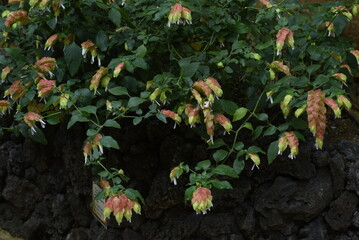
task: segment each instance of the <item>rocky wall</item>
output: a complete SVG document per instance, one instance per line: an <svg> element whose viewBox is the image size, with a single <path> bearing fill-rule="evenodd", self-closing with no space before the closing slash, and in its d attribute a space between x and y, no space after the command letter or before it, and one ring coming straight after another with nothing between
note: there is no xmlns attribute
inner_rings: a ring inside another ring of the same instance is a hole
<svg viewBox="0 0 359 240"><path fill-rule="evenodd" d="M222 191L213 190L214 206L207 215L196 215L189 205L182 201L187 178L181 178L177 187L170 183L168 176L170 168L183 161L193 164L208 157L206 145L189 137L180 129L174 131L168 126L155 121L140 126L132 127L112 133L119 141L122 150L107 152L107 164L124 170L131 178L130 186L139 190L144 197L146 202L141 215L134 215L132 223L123 222L119 227L112 218L107 230L93 217L90 210L91 198L91 168L83 166L83 157L81 151L84 136L82 127L75 128L70 131L52 127L46 129L47 138L53 139L49 145L45 146L23 139L10 136L3 137L0 152L0 227L28 240L122 240L179 240L183 239L200 240L222 240L261 239L350 240L359 239L359 143L342 141L332 146L326 146L326 151L318 151L313 148L311 143L301 143L300 154L294 161L282 156L270 165L262 164L260 169L251 170L249 163L239 179L230 180L235 189Z"/></svg>

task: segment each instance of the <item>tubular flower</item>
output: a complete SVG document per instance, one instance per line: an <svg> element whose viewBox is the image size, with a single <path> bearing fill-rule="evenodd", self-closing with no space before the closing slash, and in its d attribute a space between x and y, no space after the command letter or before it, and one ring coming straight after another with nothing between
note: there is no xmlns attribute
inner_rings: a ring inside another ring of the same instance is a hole
<svg viewBox="0 0 359 240"><path fill-rule="evenodd" d="M274 90L271 90L267 92L266 91L267 101L270 100L270 103L273 104L273 98L272 97L274 93Z"/></svg>
<svg viewBox="0 0 359 240"><path fill-rule="evenodd" d="M276 75L275 71L271 68L269 70L269 78L271 81L275 80L276 76Z"/></svg>
<svg viewBox="0 0 359 240"><path fill-rule="evenodd" d="M345 74L341 73L336 73L332 75L332 76L346 86L347 86L346 82L347 80L347 76Z"/></svg>
<svg viewBox="0 0 359 240"><path fill-rule="evenodd" d="M340 118L341 116L341 111L337 103L338 102L336 102L331 98L325 98L324 103L332 109L334 113L336 118Z"/></svg>
<svg viewBox="0 0 359 240"><path fill-rule="evenodd" d="M288 145L288 140L286 136L284 136L280 138L278 142L278 154L281 155L282 155L282 154L286 149Z"/></svg>
<svg viewBox="0 0 359 240"><path fill-rule="evenodd" d="M212 78L213 77L208 77L205 82L215 94L217 97L221 97L223 94L223 90L222 92L221 86L216 79Z"/></svg>
<svg viewBox="0 0 359 240"><path fill-rule="evenodd" d="M307 107L306 103L305 105L304 103L301 107L296 110L294 114L296 118L297 118L304 113Z"/></svg>
<svg viewBox="0 0 359 240"><path fill-rule="evenodd" d="M183 173L183 169L182 169L177 166L178 167L173 168L170 173L169 177L172 183L173 181L174 185L177 185L177 180Z"/></svg>
<svg viewBox="0 0 359 240"><path fill-rule="evenodd" d="M97 149L98 147L100 155L104 154L103 153L103 147L101 143L100 142L100 138L101 140L103 136L101 134L97 134L97 136L96 134L93 140L92 149Z"/></svg>
<svg viewBox="0 0 359 240"><path fill-rule="evenodd" d="M201 80L200 81L196 81L193 85L194 88L198 91L206 96L211 103L214 103L214 97L211 88L206 83Z"/></svg>
<svg viewBox="0 0 359 240"><path fill-rule="evenodd" d="M70 45L73 41L75 36L74 34L68 34L66 38L64 38L63 42L65 46L66 46Z"/></svg>
<svg viewBox="0 0 359 240"><path fill-rule="evenodd" d="M86 58L87 52L92 50L96 48L94 43L92 41L88 40L86 41L81 44L82 50L82 54L83 58Z"/></svg>
<svg viewBox="0 0 359 240"><path fill-rule="evenodd" d="M68 102L70 97L70 95L68 94L62 93L64 94L61 94L60 98L59 96L60 109L66 109L67 107Z"/></svg>
<svg viewBox="0 0 359 240"><path fill-rule="evenodd" d="M351 109L352 105L350 101L344 96L343 95L339 95L338 97L337 95L337 102L339 106L340 107L344 106L348 112Z"/></svg>
<svg viewBox="0 0 359 240"><path fill-rule="evenodd" d="M106 200L105 204L104 213L105 218L108 218L112 212L116 219L119 225L123 219L123 215L130 222L131 222L132 214L132 209L135 213L140 214L141 208L140 204L138 203L137 199L132 200L123 194L119 194L114 196L112 196Z"/></svg>
<svg viewBox="0 0 359 240"><path fill-rule="evenodd" d="M161 110L161 112L166 118L170 118L174 120L175 122L174 128L176 128L176 125L180 123L181 121L181 117L177 114L174 112L170 110Z"/></svg>
<svg viewBox="0 0 359 240"><path fill-rule="evenodd" d="M65 7L62 2L61 0L53 0L52 4L52 8L54 12L55 17L57 18L60 14L60 8L65 9Z"/></svg>
<svg viewBox="0 0 359 240"><path fill-rule="evenodd" d="M284 63L280 61L275 61L270 64L271 68L273 68L279 71L284 73L286 75L291 75L291 73L288 66L284 65Z"/></svg>
<svg viewBox="0 0 359 240"><path fill-rule="evenodd" d="M231 133L230 132L232 129L232 125L230 121L222 114L216 114L215 117L216 122L217 122L225 129L227 133Z"/></svg>
<svg viewBox="0 0 359 240"><path fill-rule="evenodd" d="M289 114L290 110L290 106L289 104L293 97L292 95L288 94L284 97L284 100L280 102L280 107L283 113L285 119Z"/></svg>
<svg viewBox="0 0 359 240"><path fill-rule="evenodd" d="M200 187L193 192L193 193L191 201L193 208L196 212L198 214L202 212L204 214L206 214L209 209L213 206L212 202L213 196L212 198L211 192L208 188Z"/></svg>
<svg viewBox="0 0 359 240"><path fill-rule="evenodd" d="M42 97L52 92L53 92L54 88L56 84L56 81L52 80L49 80L41 79L37 85L38 95L38 97Z"/></svg>
<svg viewBox="0 0 359 240"><path fill-rule="evenodd" d="M49 73L50 73L51 78L54 74L51 72L55 69L56 65L56 59L49 57L43 57L35 63L35 69L42 72Z"/></svg>
<svg viewBox="0 0 359 240"><path fill-rule="evenodd" d="M283 48L284 42L287 42L288 46L294 48L294 42L293 33L290 29L283 27L283 28L279 30L276 37L277 37L276 43L277 55L280 55Z"/></svg>
<svg viewBox="0 0 359 240"><path fill-rule="evenodd" d="M285 137L287 138L288 144L290 148L291 153L288 156L289 158L294 159L298 153L298 149L299 143L298 139L294 133L292 132L285 132Z"/></svg>
<svg viewBox="0 0 359 240"><path fill-rule="evenodd" d="M355 59L356 58L358 66L359 64L359 50L351 50L350 52L353 56L354 54Z"/></svg>
<svg viewBox="0 0 359 240"><path fill-rule="evenodd" d="M18 23L21 25L23 25L27 23L29 19L27 12L22 10L18 10L13 12L9 15L7 17L4 24L6 28L10 28L13 24Z"/></svg>
<svg viewBox="0 0 359 240"><path fill-rule="evenodd" d="M31 132L32 134L36 133L35 126L36 122L40 122L43 129L45 127L46 123L42 120L43 118L38 114L34 112L29 112L25 114L24 118L24 122L31 128Z"/></svg>
<svg viewBox="0 0 359 240"><path fill-rule="evenodd" d="M183 23L183 24L187 23L188 24L192 24L192 19L191 12L188 8L184 7L180 4L177 4L173 5L170 12L168 16L168 21L167 26L170 27L172 23L173 24L179 24ZM182 17L184 20L184 21L180 18Z"/></svg>
<svg viewBox="0 0 359 240"><path fill-rule="evenodd" d="M1 78L1 80L5 80L8 74L10 73L11 69L10 67L6 67L2 69Z"/></svg>
<svg viewBox="0 0 359 240"><path fill-rule="evenodd" d="M201 105L205 102L204 101L201 96L199 92L195 89L193 89L192 92L193 97L194 97L200 106L203 106Z"/></svg>
<svg viewBox="0 0 359 240"><path fill-rule="evenodd" d="M3 114L8 110L10 111L10 102L6 100L0 100L0 112L4 113Z"/></svg>
<svg viewBox="0 0 359 240"><path fill-rule="evenodd" d="M259 158L258 154L254 153L250 153L250 151L248 154L249 158L253 161L254 165L253 164L252 171L255 165L258 169L260 167L258 167L260 164L260 156Z"/></svg>
<svg viewBox="0 0 359 240"><path fill-rule="evenodd" d="M47 40L45 44L45 46L44 50L49 50L53 49L53 45L57 43L55 42L57 42L59 38L59 34L55 34L51 36L50 36Z"/></svg>
<svg viewBox="0 0 359 240"><path fill-rule="evenodd" d="M84 146L83 149L83 154L85 158L85 165L87 162L90 155L91 157L91 151L92 145L90 141L87 141Z"/></svg>
<svg viewBox="0 0 359 240"><path fill-rule="evenodd" d="M25 86L20 85L21 81L19 80L17 80L13 82L9 89L6 90L4 94L5 97L9 95L10 95L13 100L15 101L25 95L26 91Z"/></svg>
<svg viewBox="0 0 359 240"><path fill-rule="evenodd" d="M334 24L331 22L327 21L325 24L327 28L328 33L328 37L335 37L335 31Z"/></svg>
<svg viewBox="0 0 359 240"><path fill-rule="evenodd" d="M108 89L108 85L111 79L111 76L110 75L106 75L103 79L102 77L101 84L101 86L105 88L105 91L109 90Z"/></svg>
<svg viewBox="0 0 359 240"><path fill-rule="evenodd" d="M347 69L350 74L353 75L350 67L348 64L343 64L339 66L341 67L339 68L343 68ZM358 64L359 66L359 61Z"/></svg>
<svg viewBox="0 0 359 240"><path fill-rule="evenodd" d="M314 91L313 90L308 92L307 103L307 111L309 128L310 130L316 138L316 148L322 148L323 144L324 135L326 127L326 109L324 104L325 100L325 94L319 89L318 89Z"/></svg>
<svg viewBox="0 0 359 240"><path fill-rule="evenodd" d="M214 133L214 116L209 108L205 108L203 111L204 116L204 120L206 127L207 134L211 137L210 138L208 141L209 142L212 144L214 143L213 139Z"/></svg>
<svg viewBox="0 0 359 240"><path fill-rule="evenodd" d="M125 68L125 63L123 62L119 64L115 67L113 75L114 78L118 77L119 73Z"/></svg>
<svg viewBox="0 0 359 240"><path fill-rule="evenodd" d="M100 69L96 71L96 72L93 76L91 80L91 82L89 88L90 90L94 90L94 94L96 94L98 87L100 83L100 81L104 74L105 75L108 71L108 69L104 67L100 67Z"/></svg>
<svg viewBox="0 0 359 240"><path fill-rule="evenodd" d="M156 100L159 95L160 95L161 91L161 90L160 88L156 88L149 97L149 100L152 102L154 102L158 105L160 105L158 101Z"/></svg>
<svg viewBox="0 0 359 240"><path fill-rule="evenodd" d="M268 8L272 8L270 7L275 6L277 5L273 5L268 1L270 0L258 0Z"/></svg>
<svg viewBox="0 0 359 240"><path fill-rule="evenodd" d="M195 124L200 122L200 113L199 115L200 108L192 108L188 110L188 115L187 113L188 119L188 123L189 123L191 127L195 126ZM187 108L186 109L187 111Z"/></svg>

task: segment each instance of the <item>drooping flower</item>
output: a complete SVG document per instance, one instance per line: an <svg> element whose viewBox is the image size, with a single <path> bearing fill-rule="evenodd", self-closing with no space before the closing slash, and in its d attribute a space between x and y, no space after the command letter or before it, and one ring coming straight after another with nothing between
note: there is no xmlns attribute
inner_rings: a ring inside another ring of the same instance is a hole
<svg viewBox="0 0 359 240"><path fill-rule="evenodd" d="M351 50L350 52L353 56L354 54L355 59L356 58L358 66L359 64L359 50Z"/></svg>
<svg viewBox="0 0 359 240"><path fill-rule="evenodd" d="M276 4L272 5L269 0L258 0L268 8L271 8L273 6L277 6L275 5Z"/></svg>
<svg viewBox="0 0 359 240"><path fill-rule="evenodd" d="M9 89L6 90L4 94L5 97L9 95L10 95L13 100L15 101L25 95L26 91L25 86L22 86L20 80L17 80L13 82Z"/></svg>
<svg viewBox="0 0 359 240"><path fill-rule="evenodd" d="M328 33L328 37L335 37L335 30L334 23L327 21L325 24L327 28Z"/></svg>
<svg viewBox="0 0 359 240"><path fill-rule="evenodd" d="M343 68L347 69L350 74L353 75L350 67L348 64L343 64L339 66L341 67L339 68ZM359 61L358 64L359 66Z"/></svg>
<svg viewBox="0 0 359 240"><path fill-rule="evenodd" d="M183 169L177 166L178 167L173 168L170 173L169 177L172 183L173 181L174 185L177 185L177 180L183 173Z"/></svg>
<svg viewBox="0 0 359 240"><path fill-rule="evenodd" d="M287 138L288 144L290 148L291 153L287 156L292 159L293 159L297 156L299 148L299 141L295 134L292 132L285 132L285 137Z"/></svg>
<svg viewBox="0 0 359 240"><path fill-rule="evenodd" d="M274 90L273 89L271 90L267 92L266 91L267 101L270 100L270 103L273 104L273 98Z"/></svg>
<svg viewBox="0 0 359 240"><path fill-rule="evenodd" d="M302 115L306 110L307 106L308 105L304 104L296 110L294 114L297 119L300 115Z"/></svg>
<svg viewBox="0 0 359 240"><path fill-rule="evenodd" d="M192 90L192 95L196 100L200 106L202 106L204 102L204 101L199 92L195 89Z"/></svg>
<svg viewBox="0 0 359 240"><path fill-rule="evenodd" d="M214 115L212 113L210 108L204 108L203 111L204 118L204 122L206 127L206 132L210 137L211 138L207 141L212 144L214 143L213 139L214 133L214 127L215 129L214 122Z"/></svg>
<svg viewBox="0 0 359 240"><path fill-rule="evenodd" d="M204 81L200 80L201 81L197 81L193 84L193 88L197 90L199 92L205 95L210 102L213 103L214 103L214 98L213 93L211 89L208 84L207 85Z"/></svg>
<svg viewBox="0 0 359 240"><path fill-rule="evenodd" d="M326 114L325 101L325 94L319 89L318 89L314 91L313 90L308 92L307 103L307 111L309 128L310 130L316 138L316 147L317 149L321 149L323 145L324 133L325 133L326 125L326 117L325 112Z"/></svg>
<svg viewBox="0 0 359 240"><path fill-rule="evenodd" d="M184 23L191 24L192 22L192 20L191 11L187 8L178 3L174 5L173 5L170 12L168 16L168 21L167 26L170 27L172 23L173 24L182 24L180 23L186 24ZM181 18L181 16L184 20L184 22Z"/></svg>
<svg viewBox="0 0 359 240"><path fill-rule="evenodd" d="M52 5L52 10L53 8L55 18L57 19L57 18L60 14L61 7L63 9L65 9L65 7L61 0L53 0Z"/></svg>
<svg viewBox="0 0 359 240"><path fill-rule="evenodd" d="M324 101L326 105L330 107L333 111L335 115L336 118L340 118L341 116L341 111L337 103L338 102L336 102L331 98L327 98L329 97L325 98L325 101Z"/></svg>
<svg viewBox="0 0 359 240"><path fill-rule="evenodd" d="M100 83L101 78L108 72L108 69L104 67L100 67L93 76L91 80L91 82L89 88L90 90L94 90L94 94L96 94L98 88Z"/></svg>
<svg viewBox="0 0 359 240"><path fill-rule="evenodd" d="M81 44L82 50L82 54L83 58L86 58L87 52L92 50L96 48L94 43L92 41L88 40L86 41Z"/></svg>
<svg viewBox="0 0 359 240"><path fill-rule="evenodd" d="M11 69L10 67L6 67L2 69L1 78L1 80L5 80L8 74L10 73Z"/></svg>
<svg viewBox="0 0 359 240"><path fill-rule="evenodd" d="M49 57L43 57L35 63L35 69L41 72L45 73L49 73L51 77L55 75L51 72L55 70L56 64L56 59Z"/></svg>
<svg viewBox="0 0 359 240"><path fill-rule="evenodd" d="M333 77L339 81L344 85L347 86L346 81L347 83L347 76L345 74L341 73L336 73L332 75Z"/></svg>
<svg viewBox="0 0 359 240"><path fill-rule="evenodd" d="M24 117L24 121L31 129L31 134L37 133L36 132L35 126L36 122L40 122L42 127L43 128L44 128L46 124L43 120L42 116L34 112L27 112Z"/></svg>
<svg viewBox="0 0 359 240"><path fill-rule="evenodd" d="M175 121L174 129L175 128L177 127L175 126L181 122L181 117L176 113L170 110L161 110L161 112L166 118L170 118Z"/></svg>
<svg viewBox="0 0 359 240"><path fill-rule="evenodd" d="M101 82L101 86L105 88L105 91L109 90L108 89L108 85L111 79L111 76L110 75L106 75L106 76L102 78Z"/></svg>
<svg viewBox="0 0 359 240"><path fill-rule="evenodd" d="M83 148L83 154L85 158L85 165L87 162L90 155L91 157L91 153L92 145L90 141L86 141L86 142Z"/></svg>
<svg viewBox="0 0 359 240"><path fill-rule="evenodd" d="M156 100L159 95L160 95L161 91L161 90L160 88L156 88L149 97L149 100L152 102L156 102L158 106L159 105L160 105Z"/></svg>
<svg viewBox="0 0 359 240"><path fill-rule="evenodd" d="M278 154L281 155L282 155L282 154L286 149L288 145L288 140L286 136L283 136L279 139L278 144Z"/></svg>
<svg viewBox="0 0 359 240"><path fill-rule="evenodd" d="M275 61L270 64L271 68L272 68L276 70L282 72L286 75L291 75L291 73L289 67L286 65L281 61Z"/></svg>
<svg viewBox="0 0 359 240"><path fill-rule="evenodd" d="M100 134L96 134L93 139L92 149L97 149L98 147L100 155L104 154L103 153L103 146L100 141L100 138L101 140L103 136Z"/></svg>
<svg viewBox="0 0 359 240"><path fill-rule="evenodd" d="M3 115L7 110L10 110L10 102L6 100L0 100L0 113L1 111Z"/></svg>
<svg viewBox="0 0 359 240"><path fill-rule="evenodd" d="M118 77L119 73L125 68L125 63L123 62L119 64L115 67L113 75L114 78Z"/></svg>
<svg viewBox="0 0 359 240"><path fill-rule="evenodd" d="M108 100L106 100L106 110L112 112L113 110L112 102Z"/></svg>
<svg viewBox="0 0 359 240"><path fill-rule="evenodd" d="M191 11L187 8L183 6L182 7L181 15L184 20L185 20L184 23L191 24L192 24L192 20Z"/></svg>
<svg viewBox="0 0 359 240"><path fill-rule="evenodd" d="M67 107L68 102L70 98L70 95L68 94L62 93L60 97L59 98L60 109L66 109Z"/></svg>
<svg viewBox="0 0 359 240"><path fill-rule="evenodd" d="M221 97L223 94L223 90L222 92L221 86L216 79L212 78L213 77L208 77L205 81L205 82L215 94L217 97Z"/></svg>
<svg viewBox="0 0 359 240"><path fill-rule="evenodd" d="M49 50L53 49L53 45L56 44L56 43L59 39L59 34L55 34L51 36L50 36L47 40L45 44L45 46L44 50Z"/></svg>
<svg viewBox="0 0 359 240"><path fill-rule="evenodd" d="M119 194L112 196L106 200L105 204L104 213L104 218L108 218L112 212L116 219L119 225L122 221L124 216L127 220L127 221L131 222L132 214L132 209L135 213L140 214L141 208L140 204L138 203L137 199L133 199L133 200L129 199L125 194L119 193Z"/></svg>
<svg viewBox="0 0 359 240"><path fill-rule="evenodd" d="M280 55L283 48L285 42L287 42L288 46L294 48L294 42L293 33L290 29L283 27L283 28L279 30L276 37L277 37L276 43L277 55Z"/></svg>
<svg viewBox="0 0 359 240"><path fill-rule="evenodd" d="M293 95L289 94L288 94L284 97L283 101L280 102L280 107L283 113L285 119L289 114L290 110L290 106L289 104L293 97Z"/></svg>
<svg viewBox="0 0 359 240"><path fill-rule="evenodd" d="M222 114L216 114L215 117L215 121L219 123L226 131L229 134L232 129L232 125L228 118L227 118Z"/></svg>
<svg viewBox="0 0 359 240"><path fill-rule="evenodd" d="M348 112L351 109L352 105L350 101L344 96L343 95L339 95L338 97L337 95L337 102L339 106L340 107L344 106Z"/></svg>
<svg viewBox="0 0 359 240"><path fill-rule="evenodd" d="M199 115L200 108L198 107L194 108L190 105L187 105L185 111L185 112L188 117L188 122L192 128L195 124L200 122L200 113Z"/></svg>
<svg viewBox="0 0 359 240"><path fill-rule="evenodd" d="M54 88L56 84L56 81L52 80L49 80L41 79L37 85L38 95L39 98L43 97L48 94L52 92L53 92Z"/></svg>
<svg viewBox="0 0 359 240"><path fill-rule="evenodd" d="M211 192L208 188L200 187L193 192L193 193L191 201L193 208L196 212L198 214L202 212L204 214L206 214L209 209L213 206L212 202L213 198L211 194Z"/></svg>
<svg viewBox="0 0 359 240"><path fill-rule="evenodd" d="M276 75L275 71L271 68L269 70L269 78L271 81L275 80L276 76Z"/></svg>
<svg viewBox="0 0 359 240"><path fill-rule="evenodd" d="M27 23L29 19L27 12L22 10L18 10L18 11L11 12L7 17L4 24L6 28L10 28L13 24L18 23L21 25L23 25Z"/></svg>
<svg viewBox="0 0 359 240"><path fill-rule="evenodd" d="M258 154L256 153L251 153L249 152L247 153L249 157L249 158L253 161L254 165L253 164L252 171L254 167L255 167L259 168L260 162L260 158Z"/></svg>

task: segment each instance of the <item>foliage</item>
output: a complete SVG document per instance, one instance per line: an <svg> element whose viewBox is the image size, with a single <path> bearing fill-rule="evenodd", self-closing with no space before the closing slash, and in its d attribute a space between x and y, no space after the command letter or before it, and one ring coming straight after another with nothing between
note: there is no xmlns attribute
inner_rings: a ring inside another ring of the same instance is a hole
<svg viewBox="0 0 359 240"><path fill-rule="evenodd" d="M321 148L324 140L326 104L340 117L340 107L350 108L350 102L345 96L345 86L358 71L359 53L341 34L345 26L358 11L356 4L329 3L320 5L300 5L294 0L278 2L235 0L198 1L98 0L29 0L10 0L8 5L0 6L2 17L0 21L0 42L4 52L0 57L2 72L1 93L7 100L0 101L0 110L13 118L12 126L1 126L5 130L9 130L42 143L47 142L37 123L55 125L63 122L70 128L80 122L87 124L88 128L83 150L86 164L100 165L104 148L121 148L115 139L108 133L111 128L119 129L121 119L130 118L135 126L145 119L158 119L166 123L198 126L192 130L209 143L209 149L214 150L213 159L198 162L194 169L183 163L172 171L170 177L173 182L184 172L189 173L189 187L185 194L186 200L191 200L194 191L203 192L203 196L196 193L195 210L205 212L212 204L212 195L205 188L232 189L228 178L237 178L248 160L252 162L253 167L258 167L263 155L271 162L289 146L291 159L295 157L300 150L298 138L304 140L299 131L308 125L316 138L317 147ZM116 174L105 169L99 176L113 180L112 195L123 193L130 199ZM253 143L257 139L273 136L268 149L263 149ZM232 133L232 138L222 138L221 133Z"/></svg>

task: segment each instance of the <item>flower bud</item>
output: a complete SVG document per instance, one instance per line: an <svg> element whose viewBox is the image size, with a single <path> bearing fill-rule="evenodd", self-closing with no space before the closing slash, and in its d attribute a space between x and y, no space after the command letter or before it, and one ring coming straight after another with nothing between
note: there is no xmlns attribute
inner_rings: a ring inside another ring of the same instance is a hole
<svg viewBox="0 0 359 240"><path fill-rule="evenodd" d="M45 46L44 50L48 50L52 49L53 45L55 45L59 38L59 34L55 34L51 36L47 39L47 40L45 44Z"/></svg>
<svg viewBox="0 0 359 240"><path fill-rule="evenodd" d="M296 136L293 132L285 132L285 137L287 138L288 144L290 148L291 152L289 156L288 157L292 159L293 159L297 156L298 152L299 141L298 140Z"/></svg>
<svg viewBox="0 0 359 240"><path fill-rule="evenodd" d="M260 157L257 155L259 154L253 153L248 152L248 154L249 158L253 161L254 165L253 168L255 165L258 169L258 167L260 164Z"/></svg>
<svg viewBox="0 0 359 240"><path fill-rule="evenodd" d="M271 63L270 66L272 68L284 73L286 75L291 75L291 73L288 66L284 65L284 63L280 61L275 61Z"/></svg>
<svg viewBox="0 0 359 240"><path fill-rule="evenodd" d="M271 81L275 80L276 76L276 75L275 71L271 68L269 70L269 78Z"/></svg>
<svg viewBox="0 0 359 240"><path fill-rule="evenodd" d="M63 93L63 95L62 93L59 99L60 107L60 109L66 109L67 107L68 102L70 97L70 95L68 94Z"/></svg>
<svg viewBox="0 0 359 240"><path fill-rule="evenodd" d="M188 123L192 126L190 127L195 126L195 124L200 122L200 113L199 115L200 108L191 108L188 112L187 117L188 115Z"/></svg>
<svg viewBox="0 0 359 240"><path fill-rule="evenodd" d="M222 114L216 114L215 117L216 122L217 122L229 133L232 129L232 125L230 121Z"/></svg>
<svg viewBox="0 0 359 240"><path fill-rule="evenodd" d="M149 100L152 102L154 102L159 95L160 95L161 91L161 89L160 88L156 88L153 93L149 96Z"/></svg>
<svg viewBox="0 0 359 240"><path fill-rule="evenodd" d="M161 110L161 112L165 117L173 119L175 122L179 124L181 121L181 117L177 114L174 112L170 110Z"/></svg>
<svg viewBox="0 0 359 240"><path fill-rule="evenodd" d="M173 181L174 185L177 185L177 180L183 173L183 169L182 169L177 166L178 167L173 168L171 171L169 176L172 183Z"/></svg>
<svg viewBox="0 0 359 240"><path fill-rule="evenodd" d="M324 101L326 105L330 107L333 111L335 115L336 118L340 118L341 116L341 111L337 103L331 98L325 98L325 101Z"/></svg>
<svg viewBox="0 0 359 240"><path fill-rule="evenodd" d="M116 66L114 70L113 76L114 78L118 77L119 73L125 68L125 64L126 63L122 62Z"/></svg>
<svg viewBox="0 0 359 240"><path fill-rule="evenodd" d="M205 82L209 87L215 94L217 97L221 97L223 94L223 90L222 92L221 86L216 79L212 78L213 77L208 77Z"/></svg>
<svg viewBox="0 0 359 240"><path fill-rule="evenodd" d="M101 82L101 86L105 88L105 91L109 90L108 89L108 85L111 79L111 76L110 75L106 75L106 76L102 78Z"/></svg>
<svg viewBox="0 0 359 240"><path fill-rule="evenodd" d="M0 112L4 113L3 114L9 109L10 109L10 102L6 100L0 100Z"/></svg>
<svg viewBox="0 0 359 240"><path fill-rule="evenodd" d="M341 73L336 73L332 75L332 76L346 86L347 86L346 81L347 83L347 76L345 74Z"/></svg>
<svg viewBox="0 0 359 240"><path fill-rule="evenodd" d="M358 4L355 4L352 9L352 12L354 16L357 16L358 14Z"/></svg>
<svg viewBox="0 0 359 240"><path fill-rule="evenodd" d="M38 97L43 97L48 94L52 92L53 92L54 88L56 84L56 81L52 80L49 80L41 79L37 85L38 95Z"/></svg>
<svg viewBox="0 0 359 240"><path fill-rule="evenodd" d="M213 206L212 202L213 196L212 198L211 192L208 188L200 187L193 192L193 193L191 201L193 208L196 212L198 214L202 212L204 214L206 214L207 210L208 210Z"/></svg>
<svg viewBox="0 0 359 240"><path fill-rule="evenodd" d="M353 56L354 54L354 56L356 60L358 65L359 65L359 50L351 50L350 52Z"/></svg>
<svg viewBox="0 0 359 240"><path fill-rule="evenodd" d="M43 129L45 127L46 123L42 120L43 118L38 114L34 112L29 112L25 114L24 118L24 122L30 127L31 131L32 134L36 133L35 126L36 122L40 122Z"/></svg>
<svg viewBox="0 0 359 240"><path fill-rule="evenodd" d="M284 136L280 138L278 142L278 154L281 155L286 149L288 145L288 141L286 136Z"/></svg>
<svg viewBox="0 0 359 240"><path fill-rule="evenodd" d="M85 158L85 164L87 163L88 159L88 158L91 154L91 152L92 146L90 141L87 141L84 146L83 149L83 154Z"/></svg>
<svg viewBox="0 0 359 240"><path fill-rule="evenodd" d="M10 67L6 67L2 69L1 78L1 80L5 80L8 74L10 73L11 69Z"/></svg>
<svg viewBox="0 0 359 240"><path fill-rule="evenodd" d="M297 118L305 112L306 110L307 105L305 104L304 103L301 107L296 110L294 114L296 118Z"/></svg>
<svg viewBox="0 0 359 240"><path fill-rule="evenodd" d="M214 99L211 88L204 82L200 80L201 81L196 81L193 85L194 88L198 91L206 96L208 100L212 103L214 102ZM211 80L211 83L214 87L213 83L215 82L212 80Z"/></svg>
<svg viewBox="0 0 359 240"><path fill-rule="evenodd" d="M192 92L192 94L200 106L201 105L204 103L204 102L199 92L195 89L193 89Z"/></svg>
<svg viewBox="0 0 359 240"><path fill-rule="evenodd" d="M339 95L338 97L337 95L337 102L339 106L340 107L344 106L348 112L351 109L352 105L350 101L344 96L343 95Z"/></svg>

